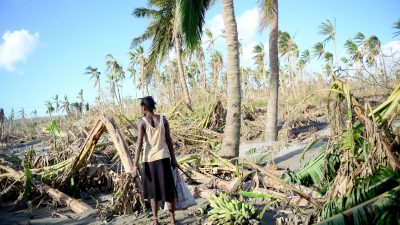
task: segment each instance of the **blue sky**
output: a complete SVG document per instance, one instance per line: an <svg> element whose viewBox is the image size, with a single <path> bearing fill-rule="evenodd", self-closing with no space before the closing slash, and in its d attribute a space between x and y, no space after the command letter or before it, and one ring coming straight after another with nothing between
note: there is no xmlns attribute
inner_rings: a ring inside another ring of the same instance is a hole
<svg viewBox="0 0 400 225"><path fill-rule="evenodd" d="M130 14L135 7L146 6L146 1L142 0L57 0L0 0L0 7L0 68L0 108L5 108L7 116L12 108L17 112L23 107L28 114L36 108L41 116L45 111L44 102L57 94L62 98L66 94L72 102L76 100L79 90L83 88L86 101L93 102L97 93L88 77L83 74L86 66L90 65L98 67L104 77L105 55L111 53L126 69L128 62L128 55L131 39L143 33L148 20L135 18ZM343 45L346 39L353 37L356 32L363 32L366 36L377 35L384 45L390 43L395 46L399 44L393 37L392 24L399 19L400 0L378 1L374 0L332 1L311 0L303 1L280 0L280 29L290 33L301 50L309 48L315 43L324 39L318 33L318 26L326 19L336 19L337 31L338 55L344 55ZM244 47L243 65L251 65L251 56L252 46L257 42L267 43L268 32L259 33L257 28L258 18L255 0L235 0L235 6L239 35ZM223 28L221 6L219 0L206 14L207 27L216 33ZM127 80L124 84L124 94L135 97L136 92L131 81ZM225 54L224 39L217 42L216 48ZM101 85L106 88L105 78Z"/></svg>

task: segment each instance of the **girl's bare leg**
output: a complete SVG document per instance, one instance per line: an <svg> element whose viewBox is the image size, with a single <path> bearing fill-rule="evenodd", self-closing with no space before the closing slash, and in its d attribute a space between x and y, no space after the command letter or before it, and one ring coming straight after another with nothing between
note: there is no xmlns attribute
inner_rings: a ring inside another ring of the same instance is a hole
<svg viewBox="0 0 400 225"><path fill-rule="evenodd" d="M153 221L152 224L157 225L158 225L158 209L157 205L158 206L156 201L153 197L151 200L150 198L151 209L152 207L152 212L153 216L152 217Z"/></svg>
<svg viewBox="0 0 400 225"><path fill-rule="evenodd" d="M167 204L168 209L170 218L171 224L175 225L176 224L175 217L175 204L173 199L171 202L166 202Z"/></svg>

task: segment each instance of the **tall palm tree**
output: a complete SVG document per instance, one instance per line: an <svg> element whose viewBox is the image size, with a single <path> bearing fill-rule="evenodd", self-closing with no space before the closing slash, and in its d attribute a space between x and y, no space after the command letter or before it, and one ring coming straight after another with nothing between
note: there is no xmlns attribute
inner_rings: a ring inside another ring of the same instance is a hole
<svg viewBox="0 0 400 225"><path fill-rule="evenodd" d="M295 56L297 57L299 52L297 44L295 43L293 39L288 32L279 32L278 39L278 51L280 52L281 56L285 57L287 61L289 79L291 82L294 76L293 71L293 66L292 64L294 60L291 59Z"/></svg>
<svg viewBox="0 0 400 225"><path fill-rule="evenodd" d="M199 81L199 77L200 71L198 63L195 61L191 61L188 66L187 70L188 72L189 84L190 84L192 88L196 87L197 82Z"/></svg>
<svg viewBox="0 0 400 225"><path fill-rule="evenodd" d="M202 87L205 91L207 87L206 64L205 66L205 57L203 49L201 45L197 45L199 46L195 49L195 54L198 60L198 63L200 67L200 73L201 79L200 77Z"/></svg>
<svg viewBox="0 0 400 225"><path fill-rule="evenodd" d="M304 70L308 63L309 64L311 60L311 55L309 50L307 49L305 50L301 53L301 57L299 61L298 62L298 67L300 71L300 79L303 79L303 74Z"/></svg>
<svg viewBox="0 0 400 225"><path fill-rule="evenodd" d="M64 99L62 103L61 108L64 113L64 110L67 114L67 116L70 116L71 115L70 106L70 105L67 95L66 96L65 94Z"/></svg>
<svg viewBox="0 0 400 225"><path fill-rule="evenodd" d="M53 98L55 106L55 110L58 115L59 113L60 107L60 103L59 98L57 93L56 96Z"/></svg>
<svg viewBox="0 0 400 225"><path fill-rule="evenodd" d="M107 75L108 80L107 81L109 84L109 92L112 102L114 110L115 112L115 100L119 98L117 98L116 88L117 82L117 78L113 73L112 75L111 73Z"/></svg>
<svg viewBox="0 0 400 225"><path fill-rule="evenodd" d="M278 46L278 0L260 0L261 21L261 25L260 23L262 29L269 25L269 62L270 72L269 93L267 105L268 109L266 119L266 124L265 139L268 141L276 141L277 137L277 131L278 101L279 79L279 69Z"/></svg>
<svg viewBox="0 0 400 225"><path fill-rule="evenodd" d="M149 74L146 73L146 69L147 59L145 58L144 51L142 46L138 45L139 46L136 46L135 52L138 58L138 61L140 65L141 75L141 82L140 80L141 85L142 95L144 96L146 90L147 95L149 95L148 82L148 78Z"/></svg>
<svg viewBox="0 0 400 225"><path fill-rule="evenodd" d="M205 36L207 37L207 41L205 42L207 45L207 47L206 47L210 54L211 53L215 50L214 49L215 43L218 37L219 36L215 37L214 36L210 29L206 28L204 31Z"/></svg>
<svg viewBox="0 0 400 225"><path fill-rule="evenodd" d="M98 90L99 100L101 95L101 90L100 77L101 73L99 72L97 68L91 66L87 66L85 70L86 70L84 74L89 75L90 75L90 79L93 79L94 81L94 87L98 86Z"/></svg>
<svg viewBox="0 0 400 225"><path fill-rule="evenodd" d="M123 80L125 78L125 74L122 67L117 61L111 54L107 54L106 57L106 71L108 72L109 78L112 77L114 82L113 87L113 91L115 95L118 102L120 108L120 112L122 112L122 93L121 95L122 89L120 92L119 87L120 87L119 82Z"/></svg>
<svg viewBox="0 0 400 225"><path fill-rule="evenodd" d="M49 114L50 118L52 117L52 113L54 110L54 108L51 101L46 101L45 105L46 107L46 113Z"/></svg>
<svg viewBox="0 0 400 225"><path fill-rule="evenodd" d="M227 52L227 107L226 124L225 126L223 143L220 155L226 158L233 158L239 155L240 134L241 122L241 98L240 71L239 46L237 26L234 10L234 5L233 0L222 0L222 12L226 36Z"/></svg>
<svg viewBox="0 0 400 225"><path fill-rule="evenodd" d="M222 0L222 11L226 36L227 50L227 107L226 124L224 132L224 138L220 156L227 158L232 158L238 156L239 152L241 118L241 98L240 75L239 45L236 20L235 18L233 0ZM202 33L202 28L204 24L204 14L210 3L210 1L204 0L200 0L196 1L180 1L181 5L179 12L182 20L182 34L188 47L191 48L198 45L200 41L200 37Z"/></svg>
<svg viewBox="0 0 400 225"><path fill-rule="evenodd" d="M128 67L127 70L128 71L130 75L129 78L132 79L133 85L135 88L136 86L136 79L137 79L136 75L137 71L136 72L136 67L139 63L139 59L138 55L134 52L128 52L129 56L130 62ZM136 91L135 92L136 94Z"/></svg>
<svg viewBox="0 0 400 225"><path fill-rule="evenodd" d="M217 51L215 51L213 55L211 57L210 66L212 69L212 73L211 77L212 81L212 85L215 89L215 92L218 87L218 83L221 71L222 71L223 65L223 57L221 52Z"/></svg>
<svg viewBox="0 0 400 225"><path fill-rule="evenodd" d="M25 120L26 116L24 108L20 108L22 109L19 111L20 118L23 120Z"/></svg>
<svg viewBox="0 0 400 225"><path fill-rule="evenodd" d="M327 20L321 24L319 28L320 29L319 34L326 36L325 41L324 39L323 43L326 43L330 41L333 41L334 45L334 50L336 62L336 66L338 67L338 58L336 44L336 21L335 19L334 24L329 20Z"/></svg>
<svg viewBox="0 0 400 225"><path fill-rule="evenodd" d="M265 70L265 66L266 56L264 46L262 43L258 43L260 44L255 45L253 49L253 54L254 54L253 58L257 67L257 73L256 79L259 81L263 81L267 79Z"/></svg>
<svg viewBox="0 0 400 225"><path fill-rule="evenodd" d="M79 101L78 103L79 105L79 110L80 108L79 112L81 116L83 112L84 101L83 94L83 90L82 88L79 92L77 97Z"/></svg>

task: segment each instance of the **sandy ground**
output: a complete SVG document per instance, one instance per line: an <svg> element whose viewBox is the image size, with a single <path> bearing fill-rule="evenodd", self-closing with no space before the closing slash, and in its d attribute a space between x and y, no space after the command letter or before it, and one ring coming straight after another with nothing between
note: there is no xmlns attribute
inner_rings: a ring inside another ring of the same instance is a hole
<svg viewBox="0 0 400 225"><path fill-rule="evenodd" d="M97 225L102 224L114 224L118 225L139 224L149 224L151 217L150 208L147 214L142 214L137 217L133 215L125 216L116 216L108 221L102 221L94 214L90 212L80 215L75 214L67 208L59 208L55 209L49 208L43 208L31 210L15 211L11 212L12 205L4 205L0 207L0 224L14 225L19 224L23 225L32 224L52 224L56 225L89 224ZM240 157L256 157L267 154L274 158L274 162L281 168L287 168L294 170L300 167L302 162L300 157L303 150L312 139L308 138L300 142L290 143L279 148L279 152L275 154L269 150L273 143L267 142L262 142L242 143L240 147ZM204 224L205 220L205 215L199 215L199 208L205 209L208 204L208 199L197 199L198 204L185 210L177 210L176 217L178 224ZM310 151L305 154L305 160L309 159L317 153L319 147L325 143L330 131L327 126L314 134L321 139ZM262 224L275 224L273 214L267 212L262 220ZM168 224L169 220L167 212L161 210L159 216L161 224ZM107 200L104 196L99 198L101 204L108 204ZM251 149L256 149L255 153L249 155L248 152ZM87 202L95 208L95 203Z"/></svg>

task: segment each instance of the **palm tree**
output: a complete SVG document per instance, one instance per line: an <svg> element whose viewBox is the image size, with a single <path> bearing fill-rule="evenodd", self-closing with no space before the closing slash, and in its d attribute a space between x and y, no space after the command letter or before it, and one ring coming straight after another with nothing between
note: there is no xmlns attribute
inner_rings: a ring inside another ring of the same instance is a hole
<svg viewBox="0 0 400 225"><path fill-rule="evenodd" d="M239 155L240 134L241 122L241 95L240 74L239 43L238 38L237 25L234 10L234 5L233 0L222 0L222 11L225 30L226 34L227 54L227 107L226 124L225 126L223 143L220 155L226 158L233 158Z"/></svg>
<svg viewBox="0 0 400 225"><path fill-rule="evenodd" d="M36 109L32 111L31 114L33 118L36 118L37 116L37 110Z"/></svg>
<svg viewBox="0 0 400 225"><path fill-rule="evenodd" d="M308 63L310 63L311 59L311 55L309 50L307 49L305 50L301 53L301 58L298 62L298 67L300 71L300 79L303 79L303 73L305 68Z"/></svg>
<svg viewBox="0 0 400 225"><path fill-rule="evenodd" d="M258 43L260 44L255 45L253 49L253 54L254 54L253 58L255 61L256 66L257 64L257 72L258 76L256 76L257 81L262 81L267 79L265 71L265 61L266 56L264 46L262 43Z"/></svg>
<svg viewBox="0 0 400 225"><path fill-rule="evenodd" d="M71 113L70 108L70 103L69 103L67 95L64 96L64 101L62 102L61 109L67 113L67 116L70 116Z"/></svg>
<svg viewBox="0 0 400 225"><path fill-rule="evenodd" d="M350 56L350 61L353 63L359 63L363 61L363 55L356 44L350 39L345 42L345 46L347 54Z"/></svg>
<svg viewBox="0 0 400 225"><path fill-rule="evenodd" d="M276 141L277 137L278 98L279 82L279 69L278 46L278 0L260 0L261 21L261 25L260 23L262 29L269 25L269 62L270 72L269 93L267 105L268 111L267 109L266 124L265 139L268 141Z"/></svg>
<svg viewBox="0 0 400 225"><path fill-rule="evenodd" d="M294 41L288 32L279 32L278 41L278 49L281 55L282 56L286 58L287 62L289 78L291 82L294 76L293 71L292 60L293 56L298 56L298 52L299 52L297 44L296 45Z"/></svg>
<svg viewBox="0 0 400 225"><path fill-rule="evenodd" d="M86 68L86 72L83 74L90 75L90 79L93 79L94 81L94 87L98 86L98 90L99 100L100 100L101 93L100 76L101 73L98 70L98 69L91 66L87 66Z"/></svg>
<svg viewBox="0 0 400 225"><path fill-rule="evenodd" d="M215 43L218 37L214 37L213 33L207 28L206 28L204 32L204 33L207 38L207 42L206 40L207 47L206 47L210 54L211 53L215 50L214 49Z"/></svg>
<svg viewBox="0 0 400 225"><path fill-rule="evenodd" d="M127 69L130 75L130 79L132 79L133 85L135 88L136 84L136 79L137 79L136 75L137 71L136 72L136 67L139 62L138 55L134 52L129 52L129 55L130 63ZM136 91L135 92L136 94Z"/></svg>
<svg viewBox="0 0 400 225"><path fill-rule="evenodd" d="M222 53L218 51L215 51L213 55L211 57L210 66L212 69L212 73L211 77L212 81L212 85L215 89L214 91L216 92L218 85L219 77L223 67L223 60Z"/></svg>
<svg viewBox="0 0 400 225"><path fill-rule="evenodd" d="M147 61L144 55L144 51L142 45L141 47L140 45L136 47L136 54L138 58L139 63L141 68L141 87L143 97L145 94L145 89L147 94L148 95L149 95L148 82L148 78L146 77L150 75L146 73L146 65Z"/></svg>
<svg viewBox="0 0 400 225"><path fill-rule="evenodd" d="M206 90L207 86L206 68L205 61L205 57L203 49L201 45L198 45L198 46L195 51L195 54L198 60L200 66L201 84L203 89Z"/></svg>
<svg viewBox="0 0 400 225"><path fill-rule="evenodd" d="M170 0L164 1L158 0L160 1L153 1L149 2L150 6L156 8L137 8L134 10L133 15L140 18L145 17L150 18L151 21L146 30L141 36L134 38L131 46L135 46L145 40L152 39L148 61L145 72L147 78L156 66L157 63L164 61L170 50L174 45L178 64L178 71L181 87L184 93L185 104L191 109L191 101L185 78L182 62L182 46L179 19L177 18L178 14L176 9L177 1L175 0Z"/></svg>
<svg viewBox="0 0 400 225"><path fill-rule="evenodd" d="M117 95L116 90L117 79L115 75L113 74L108 74L107 76L108 80L107 81L109 84L109 93L113 104L114 112L115 110L115 99L117 99Z"/></svg>
<svg viewBox="0 0 400 225"><path fill-rule="evenodd" d="M329 20L327 20L321 24L319 28L320 28L319 34L327 36L326 37L326 39L322 42L325 43L326 43L330 41L333 41L334 45L334 51L336 59L336 65L338 68L338 57L336 47L336 20L333 25L332 22Z"/></svg>
<svg viewBox="0 0 400 225"><path fill-rule="evenodd" d="M56 96L53 98L55 106L55 110L57 113L58 115L59 113L60 107L60 103L59 98L57 93Z"/></svg>
<svg viewBox="0 0 400 225"><path fill-rule="evenodd" d="M122 98L121 93L119 89L120 85L119 86L119 81L122 81L125 77L124 72L122 67L117 61L111 54L107 54L106 57L106 72L107 70L109 76L109 80L110 80L110 76L113 78L114 84L113 88L114 92L114 93L119 104L120 110L122 113ZM117 92L114 91L116 90Z"/></svg>
<svg viewBox="0 0 400 225"><path fill-rule="evenodd" d="M400 35L400 19L394 23L393 28L397 30L398 31L396 31L393 33L395 38L396 36Z"/></svg>
<svg viewBox="0 0 400 225"><path fill-rule="evenodd" d="M50 118L52 117L52 113L54 110L54 108L51 101L46 101L45 105L46 107L46 113L49 114Z"/></svg>
<svg viewBox="0 0 400 225"><path fill-rule="evenodd" d="M199 77L200 71L198 63L195 61L191 61L191 62L188 67L187 72L188 70L189 84L190 84L192 88L196 87L196 83L199 81Z"/></svg>
<svg viewBox="0 0 400 225"><path fill-rule="evenodd" d="M25 120L26 116L24 108L20 108L22 109L19 111L20 118L23 120Z"/></svg>
<svg viewBox="0 0 400 225"><path fill-rule="evenodd" d="M324 49L324 45L320 42L316 43L313 47L313 57L315 57L319 60L324 54L325 50Z"/></svg>

